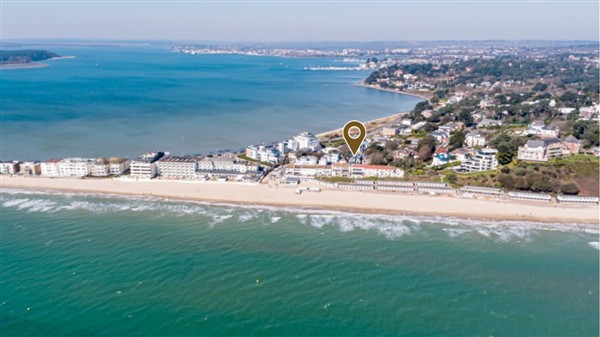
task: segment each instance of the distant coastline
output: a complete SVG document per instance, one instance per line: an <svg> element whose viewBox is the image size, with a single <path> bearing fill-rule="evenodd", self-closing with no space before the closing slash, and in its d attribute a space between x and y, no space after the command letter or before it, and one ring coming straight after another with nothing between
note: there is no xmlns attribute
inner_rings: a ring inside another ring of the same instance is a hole
<svg viewBox="0 0 600 337"><path fill-rule="evenodd" d="M366 84L362 81L355 84L359 86L371 89L389 92L393 93L400 94L408 95L420 98L426 101L429 101L430 97L428 97L422 94L415 92L400 91L398 90L383 88L376 86Z"/></svg>
<svg viewBox="0 0 600 337"><path fill-rule="evenodd" d="M49 67L49 64L40 62L43 61L48 61L74 58L74 56L61 56L55 53L44 50L0 50L0 69L12 70L13 69L28 69Z"/></svg>

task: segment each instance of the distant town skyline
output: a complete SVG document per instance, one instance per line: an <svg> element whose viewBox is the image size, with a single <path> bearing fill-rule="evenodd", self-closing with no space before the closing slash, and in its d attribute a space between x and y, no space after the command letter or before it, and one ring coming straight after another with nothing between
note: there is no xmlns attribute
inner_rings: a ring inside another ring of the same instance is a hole
<svg viewBox="0 0 600 337"><path fill-rule="evenodd" d="M413 40L599 40L599 2L509 2L485 1L481 3L445 1L407 2L293 2L246 1L221 3L211 2L155 2L131 1L124 3L107 1L77 2L66 1L57 2L2 1L2 39L113 39L219 41L229 42L320 41L390 41Z"/></svg>

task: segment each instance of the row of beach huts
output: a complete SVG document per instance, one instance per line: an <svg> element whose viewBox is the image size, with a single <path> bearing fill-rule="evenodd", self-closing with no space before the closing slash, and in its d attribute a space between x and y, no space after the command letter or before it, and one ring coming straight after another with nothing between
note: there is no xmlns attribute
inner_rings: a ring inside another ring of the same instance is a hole
<svg viewBox="0 0 600 337"><path fill-rule="evenodd" d="M485 196L500 199L508 199L528 201L551 202L555 199L557 203L568 204L599 204L599 198L591 196L565 195L559 195L554 198L551 194L515 191L504 192L501 188L496 188L476 186L465 186L459 189L452 188L447 183L439 182L406 181L388 180L356 180L351 183L327 183L328 188L329 187L347 190L377 191L399 192L436 195L455 195L465 197L470 197ZM300 183L300 179L293 179L288 183L295 184Z"/></svg>

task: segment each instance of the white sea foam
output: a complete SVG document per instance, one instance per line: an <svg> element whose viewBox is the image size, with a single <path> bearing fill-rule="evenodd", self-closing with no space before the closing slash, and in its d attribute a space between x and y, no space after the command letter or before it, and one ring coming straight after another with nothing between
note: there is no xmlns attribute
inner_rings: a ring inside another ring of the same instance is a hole
<svg viewBox="0 0 600 337"><path fill-rule="evenodd" d="M593 242L589 242L588 244L598 250L600 250L600 242L594 241Z"/></svg>
<svg viewBox="0 0 600 337"><path fill-rule="evenodd" d="M256 217L255 216L255 215L251 213L243 213L245 214L241 214L238 216L238 220L241 222L246 222Z"/></svg>
<svg viewBox="0 0 600 337"><path fill-rule="evenodd" d="M326 215L310 214L310 225L317 228L322 228L325 226L337 226L341 232L349 232L355 230L375 230L389 239L394 239L411 233L411 228L406 225L394 220L389 220L381 219L376 216L370 215L354 215L347 213L340 213L336 215Z"/></svg>
<svg viewBox="0 0 600 337"><path fill-rule="evenodd" d="M212 225L221 223L228 219L232 217L234 215L214 215L212 221L209 223Z"/></svg>
<svg viewBox="0 0 600 337"><path fill-rule="evenodd" d="M529 241L541 230L549 230L565 232L579 232L599 234L599 225L587 224L562 224L515 221L474 220L442 217L427 217L421 216L368 214L289 207L282 207L251 205L237 205L196 201L183 201L152 197L111 195L101 194L86 194L3 189L0 194L2 207L31 212L51 212L78 210L90 212L94 214L105 214L119 212L156 212L161 216L182 216L186 215L201 216L212 225L223 222L232 217L233 212L245 211L235 217L238 221L245 222L255 218L266 224L278 222L284 213L295 216L301 224L321 228L325 226L336 226L340 231L365 230L375 230L389 238L396 238L419 231L420 225L445 225L443 229L449 237L458 237L466 235L477 235L501 242L513 240ZM87 196L94 199L81 200Z"/></svg>
<svg viewBox="0 0 600 337"><path fill-rule="evenodd" d="M14 200L9 200L4 202L2 205L4 207L12 207L23 203L29 201L29 199L12 199Z"/></svg>
<svg viewBox="0 0 600 337"><path fill-rule="evenodd" d="M465 229L447 228L443 228L443 230L447 233L449 237L453 238L455 237L459 237L469 233L471 233L474 231L470 229Z"/></svg>

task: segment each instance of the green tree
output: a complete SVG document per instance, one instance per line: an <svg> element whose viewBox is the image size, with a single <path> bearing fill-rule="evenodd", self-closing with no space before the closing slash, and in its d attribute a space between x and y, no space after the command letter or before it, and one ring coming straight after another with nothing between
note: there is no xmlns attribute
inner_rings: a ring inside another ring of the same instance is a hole
<svg viewBox="0 0 600 337"><path fill-rule="evenodd" d="M462 147L465 141L466 137L466 133L462 131L458 130L453 132L452 132L449 139L449 143L450 151L457 149Z"/></svg>
<svg viewBox="0 0 600 337"><path fill-rule="evenodd" d="M545 91L548 87L548 85L544 83L538 82L533 86L532 90L540 92L541 91Z"/></svg>
<svg viewBox="0 0 600 337"><path fill-rule="evenodd" d="M470 127L474 125L474 120L470 112L468 111L463 111L459 113L458 120L463 122L464 123L466 127Z"/></svg>
<svg viewBox="0 0 600 337"><path fill-rule="evenodd" d="M498 152L496 156L497 156L498 162L502 165L506 165L513 161L512 160L514 155L513 151L509 147L508 143L501 143L497 148Z"/></svg>
<svg viewBox="0 0 600 337"><path fill-rule="evenodd" d="M515 188L515 179L512 175L508 174L500 174L497 179L501 186L506 189L511 190Z"/></svg>
<svg viewBox="0 0 600 337"><path fill-rule="evenodd" d="M531 190L535 192L552 192L557 186L557 182L555 179L549 178L541 178L543 179L539 179L535 180L531 186Z"/></svg>
<svg viewBox="0 0 600 337"><path fill-rule="evenodd" d="M426 162L431 160L435 149L436 140L433 136L428 134L420 140L418 145L417 148L417 152L420 160Z"/></svg>
<svg viewBox="0 0 600 337"><path fill-rule="evenodd" d="M578 194L580 190L578 185L574 182L567 182L569 183L562 184L560 187L560 191L565 194L574 195Z"/></svg>
<svg viewBox="0 0 600 337"><path fill-rule="evenodd" d="M456 184L456 183L458 179L456 173L451 172L453 173L449 173L446 177L448 181L452 184Z"/></svg>
<svg viewBox="0 0 600 337"><path fill-rule="evenodd" d="M599 128L597 122L593 121L576 121L573 126L572 132L575 137L583 141L585 146L598 146L600 142L600 137Z"/></svg>

